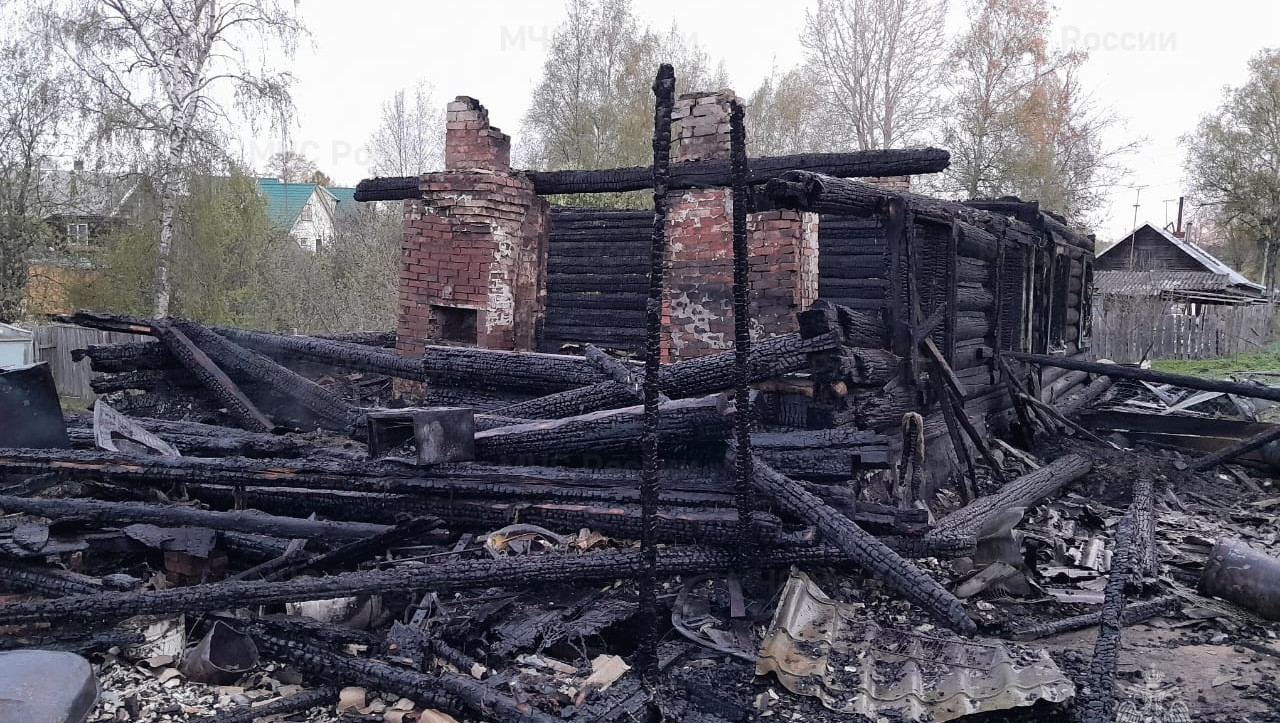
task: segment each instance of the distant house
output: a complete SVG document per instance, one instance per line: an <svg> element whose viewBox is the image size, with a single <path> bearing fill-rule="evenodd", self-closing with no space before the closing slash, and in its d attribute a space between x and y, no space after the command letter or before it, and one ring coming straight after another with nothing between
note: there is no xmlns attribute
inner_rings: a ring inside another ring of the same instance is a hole
<svg viewBox="0 0 1280 723"><path fill-rule="evenodd" d="M312 183L286 183L274 178L258 178L258 189L266 199L268 216L273 225L287 232L304 248L315 251L331 240L335 234L335 222L342 212L356 205L353 199L354 189L343 187L328 187Z"/></svg>
<svg viewBox="0 0 1280 723"><path fill-rule="evenodd" d="M130 224L140 212L140 205L145 202L140 175L128 173L85 172L78 164L72 171L53 170L42 171L39 183L40 193L39 204L41 216L57 235L71 247L91 245L109 233Z"/></svg>
<svg viewBox="0 0 1280 723"><path fill-rule="evenodd" d="M85 171L78 161L72 170L43 170L39 172L37 213L60 242L60 246L34 250L29 260L26 307L28 312L38 315L63 313L71 310L67 290L96 273L92 254L108 235L135 222L152 211L152 197L143 178L135 173Z"/></svg>
<svg viewBox="0 0 1280 723"><path fill-rule="evenodd" d="M1145 224L1115 245L1098 254L1094 266L1094 291L1099 296L1151 297L1195 304L1250 304L1265 300L1265 287L1251 281L1208 252L1174 232Z"/></svg>

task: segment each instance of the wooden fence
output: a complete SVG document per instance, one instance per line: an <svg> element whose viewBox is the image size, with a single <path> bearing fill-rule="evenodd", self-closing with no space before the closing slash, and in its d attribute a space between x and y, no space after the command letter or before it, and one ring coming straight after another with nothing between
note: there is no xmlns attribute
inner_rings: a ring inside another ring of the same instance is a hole
<svg viewBox="0 0 1280 723"><path fill-rule="evenodd" d="M91 401L97 397L89 386L95 373L90 369L90 360L73 361L71 355L72 350L86 347L92 344L108 344L141 341L152 341L152 337L116 332L108 332L68 325L51 325L34 328L35 350L36 361L49 362L59 395Z"/></svg>
<svg viewBox="0 0 1280 723"><path fill-rule="evenodd" d="M1266 304L1237 306L1181 303L1158 299L1097 295L1095 299L1093 315L1092 354L1097 358L1105 358L1121 363L1134 363L1146 359L1201 359L1224 358L1261 349L1280 337L1280 324L1272 321L1273 308Z"/></svg>

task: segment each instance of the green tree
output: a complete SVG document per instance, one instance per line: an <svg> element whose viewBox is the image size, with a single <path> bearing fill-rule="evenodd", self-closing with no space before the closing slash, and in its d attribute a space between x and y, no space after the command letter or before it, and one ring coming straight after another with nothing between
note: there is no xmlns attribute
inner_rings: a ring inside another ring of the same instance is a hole
<svg viewBox="0 0 1280 723"><path fill-rule="evenodd" d="M1280 49L1264 49L1249 61L1249 77L1242 86L1226 88L1219 108L1202 118L1194 131L1183 137L1182 142L1186 150L1185 169L1195 203L1227 237L1230 247L1254 247L1261 251L1250 256L1251 265L1240 270L1259 274L1268 289L1275 289L1277 245L1280 241Z"/></svg>
<svg viewBox="0 0 1280 723"><path fill-rule="evenodd" d="M260 318L265 286L259 270L278 234L269 224L264 200L258 192L255 180L239 172L228 177L200 174L183 183L189 192L181 197L175 209L171 264L174 271L171 304L171 313L213 324L243 325ZM158 219L144 218L108 236L93 259L98 271L70 293L70 301L77 306L146 315L154 302L155 264Z"/></svg>
<svg viewBox="0 0 1280 723"><path fill-rule="evenodd" d="M664 33L643 25L635 15L630 0L568 0L568 19L553 32L542 76L532 93L530 109L522 121L520 156L525 165L543 170L592 169L645 165L652 162L653 103L651 89L654 74L661 62L672 62L677 74L677 92L723 88L728 83L723 64L713 66L708 55L695 43L684 37L675 25ZM610 206L638 202L635 194L601 194L562 199L569 204Z"/></svg>

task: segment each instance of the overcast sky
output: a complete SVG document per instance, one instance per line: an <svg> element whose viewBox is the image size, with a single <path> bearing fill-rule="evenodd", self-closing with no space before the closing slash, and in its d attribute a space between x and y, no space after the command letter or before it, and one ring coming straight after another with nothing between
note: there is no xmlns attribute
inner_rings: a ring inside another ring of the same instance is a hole
<svg viewBox="0 0 1280 723"><path fill-rule="evenodd" d="M461 94L477 97L489 109L491 121L516 138L533 86L539 77L550 33L565 15L562 0L488 0L477 4L379 0L358 4L328 0L313 0L300 4L313 41L295 57L297 123L291 142L339 183L352 185L369 173L361 148L376 124L380 102L422 78L434 85L439 103ZM1144 138L1148 141L1130 163L1134 171L1116 191L1097 231L1100 240L1113 240L1132 228L1136 186L1143 186L1137 220L1161 224L1173 219L1182 179L1179 136L1193 129L1198 118L1218 105L1222 87L1245 80L1247 59L1263 48L1280 46L1280 3L1273 0L1070 0L1059 7L1053 38L1059 45L1091 50L1082 78L1098 102L1113 109L1125 122L1116 131L1115 142ZM747 96L774 65L785 69L803 60L798 38L809 1L635 0L636 11L650 24L663 29L675 22L715 59L724 59L733 89ZM271 151L280 149L280 139L264 139L247 151L249 164L261 168ZM949 27L959 27L962 0L953 0Z"/></svg>

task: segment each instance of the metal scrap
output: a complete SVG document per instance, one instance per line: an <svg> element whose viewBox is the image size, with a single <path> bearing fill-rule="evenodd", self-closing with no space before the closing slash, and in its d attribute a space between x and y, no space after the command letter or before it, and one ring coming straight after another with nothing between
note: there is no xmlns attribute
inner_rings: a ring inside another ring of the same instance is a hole
<svg viewBox="0 0 1280 723"><path fill-rule="evenodd" d="M796 694L816 697L830 710L892 719L945 722L973 714L1031 705L1041 700L1059 704L1073 697L1076 689L1046 653L994 641L975 641L885 628L866 618L857 607L832 600L803 572L793 571L783 590L773 621L767 630L756 668L757 675L774 673L782 685Z"/></svg>

